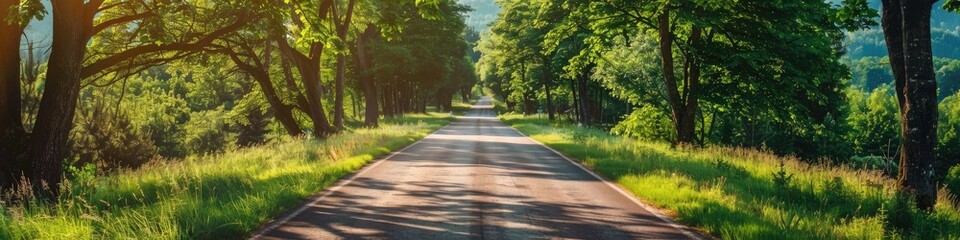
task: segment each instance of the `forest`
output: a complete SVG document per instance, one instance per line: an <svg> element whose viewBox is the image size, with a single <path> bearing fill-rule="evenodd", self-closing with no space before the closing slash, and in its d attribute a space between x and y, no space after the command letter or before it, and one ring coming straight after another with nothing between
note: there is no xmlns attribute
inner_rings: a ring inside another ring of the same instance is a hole
<svg viewBox="0 0 960 240"><path fill-rule="evenodd" d="M155 207L153 203L178 200L176 179L144 191L150 173L171 178L204 167L205 159L238 159L250 161L255 152L281 151L278 145L302 150L293 159L304 159L299 168L333 171L316 181L344 174L370 159L348 161L335 168L314 159L327 159L332 153L319 150L335 145L344 157L365 156L372 158L423 135L449 121L448 114L470 99L477 79L470 56L472 45L465 19L469 8L451 0L421 1L338 0L306 1L220 1L116 0L74 1L0 0L0 61L0 134L0 182L3 190L0 238L73 238L69 235L49 236L48 232L63 234L86 227L51 228L41 232L10 228L28 225L26 220L10 223L7 217L28 215L40 218L48 207L29 208L35 202L81 201L96 202L88 214L129 220L128 213L98 211L130 199L118 182L133 181L132 185L157 198L140 196L134 206ZM249 221L230 236L244 235L270 214L312 192L283 193ZM218 163L208 167L242 170L244 166L275 163L248 162L237 165ZM296 160L281 167L270 165L269 172L297 168ZM199 232L181 232L181 238L208 233L214 226ZM276 182L261 191L291 183ZM227 186L246 185L240 182L226 182ZM183 179L185 185L196 183L195 179ZM299 182L292 187L305 187L309 182ZM101 232L95 236L122 236ZM97 188L106 182L115 187ZM322 189L323 184L308 188Z"/></svg>
<svg viewBox="0 0 960 240"><path fill-rule="evenodd" d="M929 239L960 237L960 36L958 32L960 1L840 0L827 1L553 0L292 0L286 1L174 0L98 0L80 1L0 0L0 209L0 239L194 239L247 237L265 222L362 167L455 121L479 95L493 97L500 120L616 182L632 193L670 211L678 221L720 238Z"/></svg>
<svg viewBox="0 0 960 240"><path fill-rule="evenodd" d="M960 159L960 79L957 56L956 1L923 1L925 31L928 60L893 61L888 55L892 21L884 10L901 1L644 1L498 1L501 11L477 46L482 56L477 65L483 89L501 101L500 111L523 115L503 117L528 134L541 135L544 142L578 158L598 155L592 164L622 164L616 167L654 174L658 171L709 178L704 169L684 170L684 161L663 159L673 166L657 168L637 163L635 168L616 161L619 151L638 152L625 158L661 154L657 143L667 143L674 148L687 145L707 150L675 150L680 153L709 155L716 167L726 166L729 155L712 148L756 149L779 157L798 158L800 175L814 167L878 172L884 178L899 180L898 187L916 191L912 201L921 209L932 210L938 199L955 209ZM905 87L890 66L928 62L928 85ZM781 238L778 234L759 236L730 229L741 227L721 220L711 231L727 238ZM906 99L926 99L927 122L907 122ZM791 169L780 163L780 169L744 164L748 171L774 177L773 182L784 183ZM833 186L813 176L808 186L815 197L821 189ZM923 164L924 180L911 180L912 164ZM678 211L717 211L718 207L676 206ZM689 221L709 225L710 217L689 214ZM905 97L906 89L922 90L925 97ZM813 208L819 211L840 211L835 203ZM549 130L551 125L524 116L541 116L561 130ZM911 143L926 142L925 150L912 150ZM596 151L582 150L565 144L585 144ZM764 201L789 201L794 199L773 196ZM940 237L913 233L913 237L924 239ZM806 216L819 221L835 221L828 217ZM609 170L616 180L625 170ZM898 224L887 214L887 228ZM803 231L839 231L812 227ZM679 205L674 198L659 204ZM809 210L809 206L798 202L798 208ZM683 191L681 186L664 191ZM734 207L764 204L753 202ZM717 184L708 180L695 184ZM579 130L584 125L596 130ZM705 204L692 199L690 204ZM851 217L848 212L837 217ZM912 134L927 131L920 137Z"/></svg>

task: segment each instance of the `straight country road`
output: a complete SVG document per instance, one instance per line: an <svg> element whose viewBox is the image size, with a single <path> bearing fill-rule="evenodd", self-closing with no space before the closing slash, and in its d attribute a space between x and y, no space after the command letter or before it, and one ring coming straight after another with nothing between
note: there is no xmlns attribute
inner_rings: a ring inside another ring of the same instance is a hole
<svg viewBox="0 0 960 240"><path fill-rule="evenodd" d="M568 239L692 239L698 235L648 210L633 198L546 147L528 138L496 119L489 98L483 98L463 117L411 146L367 167L359 173L330 188L313 201L262 230L254 239Z"/></svg>

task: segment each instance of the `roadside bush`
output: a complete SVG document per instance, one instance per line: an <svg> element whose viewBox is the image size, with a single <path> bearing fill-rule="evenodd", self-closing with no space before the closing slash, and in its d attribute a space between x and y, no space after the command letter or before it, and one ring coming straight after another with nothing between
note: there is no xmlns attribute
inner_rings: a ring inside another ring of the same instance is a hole
<svg viewBox="0 0 960 240"><path fill-rule="evenodd" d="M186 122L189 118L189 109L186 102L172 94L163 92L159 87L148 91L144 91L141 95L131 98L124 104L126 109L130 109L130 118L140 129L148 134L158 150L158 154L164 157L171 158L181 158L186 156L186 152L183 145L184 131L182 124Z"/></svg>
<svg viewBox="0 0 960 240"><path fill-rule="evenodd" d="M153 159L157 156L157 149L148 135L137 129L126 115L118 110L107 109L102 103L95 103L94 106L80 108L76 120L76 127L71 137L72 146L72 166L83 167L87 165L96 165L98 169L107 171L122 168L137 168Z"/></svg>
<svg viewBox="0 0 960 240"><path fill-rule="evenodd" d="M228 140L229 136L226 130L227 125L225 119L226 113L221 109L213 110L191 113L190 121L187 122L184 128L185 132L184 145L189 153L198 155L223 153L231 141Z"/></svg>
<svg viewBox="0 0 960 240"><path fill-rule="evenodd" d="M611 133L615 135L645 140L656 141L672 141L675 137L672 125L671 119L666 113L655 107L648 105L633 111L630 115L611 129Z"/></svg>
<svg viewBox="0 0 960 240"><path fill-rule="evenodd" d="M267 143L267 136L270 132L269 125L271 121L268 104L262 98L259 92L250 92L242 99L237 104L233 109L228 112L229 124L232 130L238 132L236 141L236 145L240 147L249 147Z"/></svg>

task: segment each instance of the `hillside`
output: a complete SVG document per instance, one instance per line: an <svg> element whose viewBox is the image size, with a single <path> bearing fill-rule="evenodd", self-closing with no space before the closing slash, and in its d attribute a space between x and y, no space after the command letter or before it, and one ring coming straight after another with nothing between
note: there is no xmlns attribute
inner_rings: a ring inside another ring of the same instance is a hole
<svg viewBox="0 0 960 240"><path fill-rule="evenodd" d="M470 6L474 10L469 15L467 19L467 24L472 27L478 30L483 30L487 29L489 24L495 20L500 10L498 5L495 0L459 0L460 3Z"/></svg>

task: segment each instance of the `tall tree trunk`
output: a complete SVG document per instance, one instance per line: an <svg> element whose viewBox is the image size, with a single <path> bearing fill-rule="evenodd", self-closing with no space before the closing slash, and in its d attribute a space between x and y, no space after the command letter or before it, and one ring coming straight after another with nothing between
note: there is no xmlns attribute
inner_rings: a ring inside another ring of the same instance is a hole
<svg viewBox="0 0 960 240"><path fill-rule="evenodd" d="M360 74L360 83L364 92L365 106L364 125L368 127L377 127L379 123L379 100L378 96L377 85L372 75L369 71L372 64L372 57L368 56L367 49L368 43L374 40L379 36L379 32L374 24L368 24L366 28L361 36L357 38L357 43L354 54Z"/></svg>
<svg viewBox="0 0 960 240"><path fill-rule="evenodd" d="M321 96L322 92L320 78L319 62L315 65L311 64L297 67L301 75L301 79L306 90L306 97L309 104L309 110L311 114L313 125L313 136L320 138L327 136L337 131L330 125L324 109Z"/></svg>
<svg viewBox="0 0 960 240"><path fill-rule="evenodd" d="M468 104L471 103L471 97L470 97L472 89L470 88L465 88L460 90L461 98L461 102L464 103Z"/></svg>
<svg viewBox="0 0 960 240"><path fill-rule="evenodd" d="M53 12L53 38L43 97L41 101L36 124L30 140L29 148L29 158L32 162L31 184L38 190L58 196L62 176L63 159L68 147L68 135L73 126L75 111L78 101L85 48L88 41L84 21L92 21L85 18L84 5L83 1L52 1Z"/></svg>
<svg viewBox="0 0 960 240"><path fill-rule="evenodd" d="M555 121L555 110L554 106L551 92L552 84L552 73L549 67L544 67L543 87L545 88L546 105L548 116L549 121ZM549 58L544 60L548 62L544 62L545 65L549 65Z"/></svg>
<svg viewBox="0 0 960 240"><path fill-rule="evenodd" d="M337 65L335 81L334 120L334 127L338 129L344 129L343 121L345 113L344 108L344 87L346 64L346 56L342 53L338 53L336 59Z"/></svg>
<svg viewBox="0 0 960 240"><path fill-rule="evenodd" d="M588 84L589 78L589 73L592 69L593 66L582 69L584 70L578 76L576 80L577 84L577 89L576 89L578 101L580 123L588 125L596 123L596 112L590 96Z"/></svg>
<svg viewBox="0 0 960 240"><path fill-rule="evenodd" d="M387 81L384 86L380 88L382 94L383 100L382 98L383 104L383 113L385 117L395 117L395 112L394 95L395 91L391 90L393 83Z"/></svg>
<svg viewBox="0 0 960 240"><path fill-rule="evenodd" d="M900 103L902 140L898 179L899 190L913 195L918 208L928 211L932 211L937 199L937 179L945 173L937 168L939 164L934 151L937 144L938 111L937 104L937 87L933 65L930 26L931 9L936 1L928 0L883 0L883 24L884 32L890 54L891 64L895 74L898 99Z"/></svg>
<svg viewBox="0 0 960 240"><path fill-rule="evenodd" d="M344 107L344 86L346 66L346 55L341 51L337 53L336 60L337 66L336 70L335 83L334 122L334 127L338 129L343 129ZM341 41L346 42L349 28L352 20L353 12L356 0L349 0L344 20L342 19L339 13L338 7L334 6L330 9L332 9L334 24L336 28L337 34Z"/></svg>
<svg viewBox="0 0 960 240"><path fill-rule="evenodd" d="M0 137L0 158L0 190L8 189L15 186L26 171L22 156L25 148L25 131L23 127L21 111L22 105L20 87L20 46L23 29L18 23L8 24L6 20L10 11L6 11L20 2L17 0L0 0Z"/></svg>
<svg viewBox="0 0 960 240"><path fill-rule="evenodd" d="M335 128L331 126L323 107L320 69L320 61L324 47L322 43L315 43L310 47L309 56L304 55L290 45L284 37L280 36L274 36L282 55L294 65L300 74L307 102L307 111L310 115L313 127L312 135L318 138L322 138L327 136L336 132Z"/></svg>
<svg viewBox="0 0 960 240"><path fill-rule="evenodd" d="M696 89L699 79L695 78L688 74L684 76L686 83L683 87L685 91L681 94L674 71L673 43L674 39L674 35L671 28L669 10L666 10L658 16L659 43L662 63L662 73L668 98L668 102L671 108L672 118L677 135L676 144L692 144L695 136L695 116L697 109L697 98ZM694 30L694 36L698 35L696 30ZM699 66L693 66L695 69Z"/></svg>

